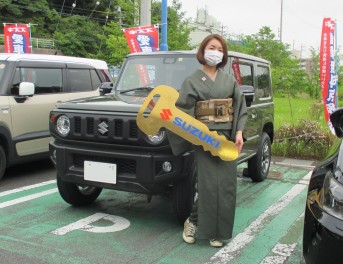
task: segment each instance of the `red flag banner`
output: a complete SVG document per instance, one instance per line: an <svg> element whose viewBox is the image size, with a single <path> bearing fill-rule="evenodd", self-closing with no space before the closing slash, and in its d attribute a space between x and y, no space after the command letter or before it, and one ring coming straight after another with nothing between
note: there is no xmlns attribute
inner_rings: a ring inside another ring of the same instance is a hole
<svg viewBox="0 0 343 264"><path fill-rule="evenodd" d="M124 29L124 33L128 43L131 53L142 52L150 52L157 51L159 46L158 39L158 31L156 27L154 26L144 26L140 27Z"/></svg>
<svg viewBox="0 0 343 264"><path fill-rule="evenodd" d="M31 53L30 31L30 26L26 24L4 24L4 51L8 53Z"/></svg>
<svg viewBox="0 0 343 264"><path fill-rule="evenodd" d="M131 53L144 52L152 52L157 51L159 46L158 39L158 29L154 26L143 26L141 27L124 29L124 33L128 43ZM146 85L150 83L149 78L149 69L144 65L136 65L138 71L140 76L142 85Z"/></svg>
<svg viewBox="0 0 343 264"><path fill-rule="evenodd" d="M234 75L236 80L239 85L242 85L242 81L240 69L239 64L239 60L237 57L232 63L232 67Z"/></svg>
<svg viewBox="0 0 343 264"><path fill-rule="evenodd" d="M335 21L329 18L324 18L323 21L321 40L320 51L320 81L322 96L324 107L324 114L328 125L332 133L335 133L332 125L329 118L332 112L336 109L337 101L337 89L338 81L336 65L336 42L335 33L336 25Z"/></svg>

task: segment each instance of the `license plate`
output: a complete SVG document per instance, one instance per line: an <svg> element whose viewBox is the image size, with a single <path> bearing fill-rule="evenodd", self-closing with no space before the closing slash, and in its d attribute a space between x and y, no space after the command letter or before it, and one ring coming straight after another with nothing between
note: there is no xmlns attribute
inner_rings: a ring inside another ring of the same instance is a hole
<svg viewBox="0 0 343 264"><path fill-rule="evenodd" d="M116 184L117 172L116 164L88 161L84 161L84 178L85 180L98 182Z"/></svg>

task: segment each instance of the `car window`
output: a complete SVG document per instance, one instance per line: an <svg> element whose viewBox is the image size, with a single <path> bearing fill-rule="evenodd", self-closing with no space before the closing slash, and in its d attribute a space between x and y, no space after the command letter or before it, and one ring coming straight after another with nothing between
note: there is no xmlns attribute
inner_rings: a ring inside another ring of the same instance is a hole
<svg viewBox="0 0 343 264"><path fill-rule="evenodd" d="M93 91L92 82L90 71L89 69L68 69L68 75L70 91L72 92Z"/></svg>
<svg viewBox="0 0 343 264"><path fill-rule="evenodd" d="M270 77L269 68L264 66L258 66L257 69L258 90L258 91L260 95L259 97L269 97L271 94L271 86Z"/></svg>
<svg viewBox="0 0 343 264"><path fill-rule="evenodd" d="M248 85L253 86L253 65L247 62L241 61L240 62L239 58L235 58L232 63L232 69L237 82L240 85Z"/></svg>
<svg viewBox="0 0 343 264"><path fill-rule="evenodd" d="M0 83L2 79L3 78L6 67L6 64L2 62L0 62Z"/></svg>
<svg viewBox="0 0 343 264"><path fill-rule="evenodd" d="M12 82L11 89L11 95L19 95L19 84L22 82L30 82L34 83L35 87L35 94L58 93L63 91L63 76L62 69L34 68L29 68L21 67L16 69L15 75Z"/></svg>
<svg viewBox="0 0 343 264"><path fill-rule="evenodd" d="M95 90L100 86L101 82L102 82L100 78L95 70L90 70L92 82L92 86L93 90Z"/></svg>
<svg viewBox="0 0 343 264"><path fill-rule="evenodd" d="M100 70L100 71L102 75L105 80L105 82L110 82L113 80L111 80L112 78L109 72L107 71L109 70L101 69Z"/></svg>
<svg viewBox="0 0 343 264"><path fill-rule="evenodd" d="M194 56L184 56L180 55L170 56L156 56L140 58L131 58L127 60L126 65L123 69L120 80L116 87L118 91L130 89L145 86L155 87L159 85L168 85L177 89L180 89L181 85L185 78L194 72L200 65Z"/></svg>

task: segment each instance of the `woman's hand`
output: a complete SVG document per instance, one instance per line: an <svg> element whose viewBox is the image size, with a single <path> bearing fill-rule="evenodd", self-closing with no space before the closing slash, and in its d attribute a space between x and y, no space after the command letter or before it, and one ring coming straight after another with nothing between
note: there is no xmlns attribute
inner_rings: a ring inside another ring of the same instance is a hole
<svg viewBox="0 0 343 264"><path fill-rule="evenodd" d="M237 131L236 133L235 146L237 147L238 151L238 153L240 153L242 149L244 143L243 138L242 131Z"/></svg>

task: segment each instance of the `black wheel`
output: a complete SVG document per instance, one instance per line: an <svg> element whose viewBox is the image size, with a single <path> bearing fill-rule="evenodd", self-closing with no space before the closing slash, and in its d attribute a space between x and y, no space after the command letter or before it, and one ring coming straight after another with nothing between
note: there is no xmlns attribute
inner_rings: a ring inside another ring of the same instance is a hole
<svg viewBox="0 0 343 264"><path fill-rule="evenodd" d="M88 205L92 203L97 199L100 194L102 190L102 188L93 187L89 186L80 186L76 184L63 181L59 175L57 175L57 184L59 192L62 198L68 203L75 206L81 206Z"/></svg>
<svg viewBox="0 0 343 264"><path fill-rule="evenodd" d="M177 219L180 224L183 224L184 222L190 215L196 191L195 184L196 186L196 170L195 161L192 161L192 164L189 166L186 177L183 180L176 182L173 188L173 203L174 209Z"/></svg>
<svg viewBox="0 0 343 264"><path fill-rule="evenodd" d="M0 180L1 180L3 176L6 169L7 161L5 152L2 146L0 144Z"/></svg>
<svg viewBox="0 0 343 264"><path fill-rule="evenodd" d="M261 182L267 177L269 170L271 162L271 142L268 134L264 132L263 132L257 153L255 156L248 161L248 174L252 181L257 182Z"/></svg>

